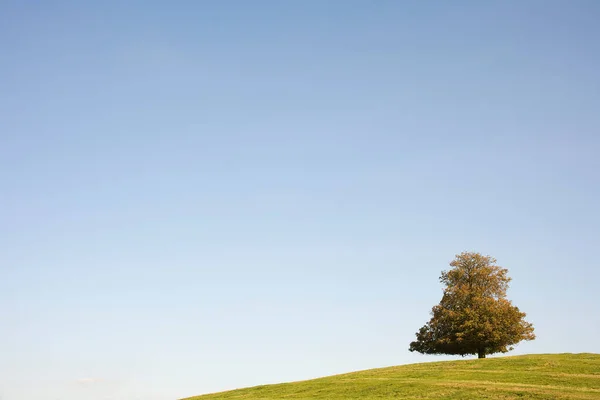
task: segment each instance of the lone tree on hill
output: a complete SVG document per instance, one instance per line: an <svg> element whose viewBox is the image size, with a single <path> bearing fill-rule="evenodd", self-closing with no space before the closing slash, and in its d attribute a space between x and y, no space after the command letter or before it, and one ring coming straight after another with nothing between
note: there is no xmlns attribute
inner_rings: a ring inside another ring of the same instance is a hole
<svg viewBox="0 0 600 400"><path fill-rule="evenodd" d="M433 307L431 320L416 333L417 340L411 343L409 350L427 354L439 354L462 355L477 354L479 358L484 358L488 354L511 351L514 345L523 340L535 340L533 325L524 320L525 315L505 297L511 279L507 275L508 270L496 265L496 260L489 256L483 256L478 253L462 252L450 264L452 269L442 272L440 280L446 286L440 304Z"/></svg>

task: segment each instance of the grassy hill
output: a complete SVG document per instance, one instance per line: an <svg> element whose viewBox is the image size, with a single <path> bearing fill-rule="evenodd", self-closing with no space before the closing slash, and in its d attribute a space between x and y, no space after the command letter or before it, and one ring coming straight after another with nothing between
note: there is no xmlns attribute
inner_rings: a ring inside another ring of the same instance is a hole
<svg viewBox="0 0 600 400"><path fill-rule="evenodd" d="M299 382L260 386L244 389L193 397L186 400L209 400L232 399L257 400L276 399L439 399L600 399L600 354L587 354L558 354L532 355L416 364L369 370Z"/></svg>

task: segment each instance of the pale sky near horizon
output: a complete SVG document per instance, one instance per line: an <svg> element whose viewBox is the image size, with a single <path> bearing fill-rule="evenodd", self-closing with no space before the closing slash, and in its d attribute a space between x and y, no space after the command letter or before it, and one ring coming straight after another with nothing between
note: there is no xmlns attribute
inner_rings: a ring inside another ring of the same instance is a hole
<svg viewBox="0 0 600 400"><path fill-rule="evenodd" d="M457 357L432 357L408 352L408 345L442 295L438 277L458 252L472 250L495 256L513 279L508 295L535 326L538 340L521 344L511 354L581 352L600 352L600 262L600 2L592 0L428 1L260 1L4 1L0 1L0 394L1 400L165 400L251 385L297 380L362 369Z"/></svg>

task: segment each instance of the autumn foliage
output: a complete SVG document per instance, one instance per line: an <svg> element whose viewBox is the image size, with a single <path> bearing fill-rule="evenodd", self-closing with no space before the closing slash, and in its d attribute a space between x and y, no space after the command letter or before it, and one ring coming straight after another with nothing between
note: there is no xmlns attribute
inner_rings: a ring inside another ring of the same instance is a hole
<svg viewBox="0 0 600 400"><path fill-rule="evenodd" d="M452 269L442 272L440 280L445 286L443 296L439 304L433 307L431 320L416 333L417 340L410 344L410 350L426 354L441 354L462 355L476 354L482 359L488 354L511 351L514 345L523 340L534 340L535 336L532 324L524 320L525 314L505 298L510 280L507 269L497 266L494 258L476 253L465 252L458 255L450 264Z"/></svg>

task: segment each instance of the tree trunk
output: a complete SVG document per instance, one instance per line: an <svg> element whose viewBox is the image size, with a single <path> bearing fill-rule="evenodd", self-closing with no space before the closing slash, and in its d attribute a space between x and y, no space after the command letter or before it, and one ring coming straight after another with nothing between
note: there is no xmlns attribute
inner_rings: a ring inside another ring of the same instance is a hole
<svg viewBox="0 0 600 400"><path fill-rule="evenodd" d="M486 358L486 356L485 349L479 349L478 352L478 358L481 359Z"/></svg>

